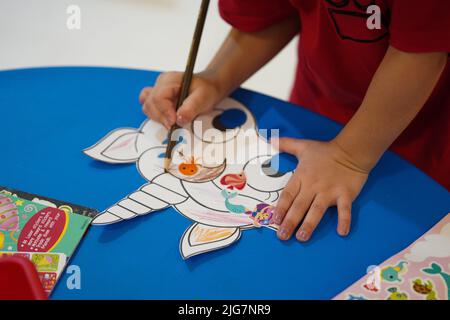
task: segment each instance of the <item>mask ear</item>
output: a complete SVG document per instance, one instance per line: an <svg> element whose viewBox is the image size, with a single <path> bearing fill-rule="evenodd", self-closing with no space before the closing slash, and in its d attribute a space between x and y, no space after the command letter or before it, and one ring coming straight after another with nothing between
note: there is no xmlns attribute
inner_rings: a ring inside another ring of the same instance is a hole
<svg viewBox="0 0 450 320"><path fill-rule="evenodd" d="M82 151L85 152L84 153L94 159L113 164L124 163L131 163L136 162L140 155L137 146L137 140L139 135L142 135L139 130L126 128L119 128L109 133L94 145Z"/></svg>
<svg viewBox="0 0 450 320"><path fill-rule="evenodd" d="M208 226L198 223L194 223L184 233L180 242L180 252L184 260L187 259L195 255L223 248L228 246L239 240L241 233L240 228L228 228Z"/></svg>

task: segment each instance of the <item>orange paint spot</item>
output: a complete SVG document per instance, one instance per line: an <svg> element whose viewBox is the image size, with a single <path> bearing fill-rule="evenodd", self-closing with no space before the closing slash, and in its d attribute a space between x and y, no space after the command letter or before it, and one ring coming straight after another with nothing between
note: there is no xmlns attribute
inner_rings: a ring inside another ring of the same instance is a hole
<svg viewBox="0 0 450 320"><path fill-rule="evenodd" d="M193 158L190 158L192 159L188 162L185 162L181 163L178 167L179 172L184 175L189 176L195 175L198 171L198 166L195 162Z"/></svg>

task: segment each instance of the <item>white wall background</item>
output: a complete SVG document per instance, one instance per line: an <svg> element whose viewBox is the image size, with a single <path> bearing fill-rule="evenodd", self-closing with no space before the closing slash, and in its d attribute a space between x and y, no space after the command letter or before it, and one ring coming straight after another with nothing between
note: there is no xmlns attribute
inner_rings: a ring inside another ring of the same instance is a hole
<svg viewBox="0 0 450 320"><path fill-rule="evenodd" d="M186 61L199 7L200 0L0 0L0 69L6 69L41 66L79 65L100 66L113 66L159 70L183 70ZM296 41L292 41L276 58L243 85L248 88L284 99L288 97L295 70ZM217 1L212 0L210 7L197 63L197 70L205 66L227 33L229 26L218 16ZM66 26L67 14L67 7L73 4L81 8L81 30L68 30Z"/></svg>

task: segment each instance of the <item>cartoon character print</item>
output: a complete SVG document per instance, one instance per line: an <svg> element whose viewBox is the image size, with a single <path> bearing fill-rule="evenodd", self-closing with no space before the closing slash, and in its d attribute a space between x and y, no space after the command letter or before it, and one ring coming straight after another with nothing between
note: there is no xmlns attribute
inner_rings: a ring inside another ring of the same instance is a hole
<svg viewBox="0 0 450 320"><path fill-rule="evenodd" d="M192 155L190 159L190 160L186 162L181 163L178 167L178 171L182 174L186 176L192 176L196 174L198 172L200 165L197 164Z"/></svg>
<svg viewBox="0 0 450 320"><path fill-rule="evenodd" d="M249 214L252 218L256 226L268 226L272 224L272 218L274 214L274 206L270 205L266 203L261 203L256 206L256 207L254 211L247 211L246 214ZM272 226L276 228L278 227L276 226Z"/></svg>
<svg viewBox="0 0 450 320"><path fill-rule="evenodd" d="M429 280L424 281L420 279L415 279L412 283L412 287L415 292L419 294L424 295L426 296L426 300L437 300L436 292L434 290L433 283Z"/></svg>
<svg viewBox="0 0 450 320"><path fill-rule="evenodd" d="M437 275L441 277L445 284L447 288L447 299L450 300L450 274L447 273L443 271L441 266L439 264L432 262L434 263L431 263L430 267L422 269L423 272L430 275Z"/></svg>
<svg viewBox="0 0 450 320"><path fill-rule="evenodd" d="M2 195L0 195L0 231L13 232L17 231L19 228L19 221L18 210L15 203L9 198Z"/></svg>
<svg viewBox="0 0 450 320"><path fill-rule="evenodd" d="M450 241L450 212L429 230L407 248L391 257L379 266L370 266L367 270L368 276L362 278L334 298L337 299L347 299L350 294L354 296L362 295L370 299L380 299L389 298L393 300L403 299L444 300L449 298L450 276L448 269L450 266L449 262L450 252L449 239ZM389 288L389 296L386 296L386 289ZM377 279L380 283L377 285Z"/></svg>
<svg viewBox="0 0 450 320"><path fill-rule="evenodd" d="M229 192L225 189L221 191L222 196L225 198L225 205L229 212L239 214L241 214L247 211L246 207L242 206L244 205L237 204L233 204L230 200L236 197L237 197L238 193L236 192Z"/></svg>
<svg viewBox="0 0 450 320"><path fill-rule="evenodd" d="M206 252L226 247L239 239L243 230L262 226L272 229L277 229L270 223L274 205L292 173L266 174L263 168L279 152L258 134L255 119L247 108L235 100L227 98L216 106L211 113L198 116L194 122L183 127L186 132L175 132L173 137L177 142L172 154L172 161L167 171L164 167L163 160L167 142L167 129L152 120L146 120L139 129L122 128L113 131L93 146L85 150L85 154L97 160L113 164L136 163L138 171L148 182L97 216L93 221L92 225L103 225L130 219L169 207L171 207L194 223L185 231L180 240L180 253L184 259ZM229 111L238 111L244 115L244 122L224 132L225 127L221 122L221 116ZM237 160L245 151L245 161L233 161L230 154L223 154L223 150L235 150ZM207 135L208 131L215 133L213 138ZM242 142L236 149L237 141L243 138ZM208 154L218 155L213 158Z"/></svg>
<svg viewBox="0 0 450 320"><path fill-rule="evenodd" d="M324 0L326 6L332 23L337 33L342 40L353 41L363 43L370 43L379 41L387 37L389 33L388 29L390 13L381 1L369 0ZM371 5L377 5L381 12L381 29L369 29L367 26L367 21L372 15L366 11Z"/></svg>
<svg viewBox="0 0 450 320"><path fill-rule="evenodd" d="M401 261L394 265L389 265L382 268L375 266L368 266L367 271L368 275L362 287L363 288L368 291L375 294L381 290L381 282L403 282L402 278L400 278L399 274L406 271L405 269L406 261ZM404 298L404 294L397 292L398 288L393 287L388 289L391 294L389 298L392 300L400 300Z"/></svg>
<svg viewBox="0 0 450 320"><path fill-rule="evenodd" d="M33 255L32 260L33 263L36 267L38 271L57 271L58 266L59 262L59 255L55 254L41 253L37 253Z"/></svg>
<svg viewBox="0 0 450 320"><path fill-rule="evenodd" d="M388 300L408 300L408 296L406 293L402 292L399 291L397 287L392 287L386 290L390 293L387 299Z"/></svg>
<svg viewBox="0 0 450 320"><path fill-rule="evenodd" d="M56 284L57 277L57 273L53 272L38 272L38 276L44 289L47 293L50 293L53 288Z"/></svg>
<svg viewBox="0 0 450 320"><path fill-rule="evenodd" d="M9 198L1 194L0 195L0 249L4 248L6 240L6 234L15 242L17 242L17 237L16 239L15 233L19 231L19 212L17 207L15 203Z"/></svg>
<svg viewBox="0 0 450 320"><path fill-rule="evenodd" d="M346 300L369 300L362 295L358 296L356 296L358 295L349 294Z"/></svg>
<svg viewBox="0 0 450 320"><path fill-rule="evenodd" d="M226 164L225 162L219 164L215 166L208 166L201 163L201 158L193 156L186 156L183 148L179 147L176 152L177 154L178 162L171 162L167 171L172 175L181 179L185 181L200 182L204 182L213 179L222 173L225 168Z"/></svg>
<svg viewBox="0 0 450 320"><path fill-rule="evenodd" d="M381 286L381 269L377 266L369 266L367 269L368 276L363 286L363 288L369 291L373 292L377 292L380 290Z"/></svg>
<svg viewBox="0 0 450 320"><path fill-rule="evenodd" d="M236 190L241 190L245 187L247 179L245 175L245 172L240 172L242 173L237 173L227 174L222 177L220 181L221 184L225 186L229 189L231 190L238 189Z"/></svg>
<svg viewBox="0 0 450 320"><path fill-rule="evenodd" d="M382 280L389 282L400 282L403 280L398 276L401 272L405 271L405 267L404 267L407 263L406 261L402 261L397 264L398 265L384 267L381 271L381 276Z"/></svg>
<svg viewBox="0 0 450 320"><path fill-rule="evenodd" d="M249 209L242 205L230 203L230 199L237 197L238 193L236 192L228 192L225 188L221 193L225 200L225 205L228 210L232 213L241 214L246 213L252 220L256 227L267 226L272 225L272 218L274 214L274 207L266 203L261 203L257 204L253 210ZM272 226L273 228L277 228L277 226Z"/></svg>

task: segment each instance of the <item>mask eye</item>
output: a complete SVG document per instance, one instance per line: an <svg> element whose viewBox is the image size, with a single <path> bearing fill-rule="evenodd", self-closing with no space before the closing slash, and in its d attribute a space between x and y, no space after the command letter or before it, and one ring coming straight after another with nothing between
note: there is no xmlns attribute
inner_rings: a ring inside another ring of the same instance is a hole
<svg viewBox="0 0 450 320"><path fill-rule="evenodd" d="M267 176L272 177L281 177L287 173L293 171L296 167L299 161L295 157L289 154L285 153L281 153L274 156L268 159L261 164L261 169L263 173Z"/></svg>
<svg viewBox="0 0 450 320"><path fill-rule="evenodd" d="M223 132L227 130L231 130L241 126L246 122L247 118L246 114L242 110L236 109L228 109L213 118L212 124L214 128Z"/></svg>
<svg viewBox="0 0 450 320"><path fill-rule="evenodd" d="M252 114L251 114L249 110L237 101L229 98L226 98L216 106L214 110L208 114L200 115L196 118L192 124L192 131L197 139L207 143L224 143L235 138L241 130L256 129L256 124Z"/></svg>
<svg viewBox="0 0 450 320"><path fill-rule="evenodd" d="M271 192L281 190L286 184L289 179L292 175L292 168L296 168L293 161L288 155L283 156L279 155L272 156L264 155L253 159L246 164L244 168L244 171L247 178L247 184L256 190L267 192ZM284 163L281 166L280 163Z"/></svg>

